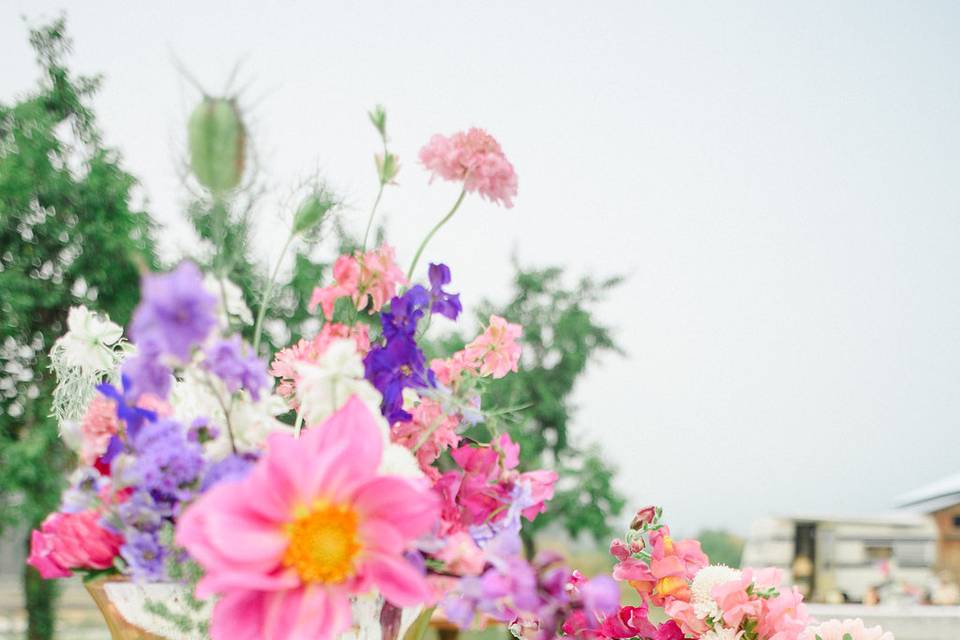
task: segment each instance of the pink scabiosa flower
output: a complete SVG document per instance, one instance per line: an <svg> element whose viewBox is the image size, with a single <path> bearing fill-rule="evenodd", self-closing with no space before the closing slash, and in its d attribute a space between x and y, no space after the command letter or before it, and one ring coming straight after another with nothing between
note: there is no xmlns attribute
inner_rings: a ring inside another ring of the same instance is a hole
<svg viewBox="0 0 960 640"><path fill-rule="evenodd" d="M495 379L504 377L511 371L516 372L521 353L521 348L517 341L522 332L522 327L518 324L510 323L500 316L491 315L487 329L464 348L465 359L479 364L480 375L491 375Z"/></svg>
<svg viewBox="0 0 960 640"><path fill-rule="evenodd" d="M513 206L512 200L517 194L517 177L513 167L504 154L498 142L483 129L472 128L465 132L458 132L449 137L437 134L432 137L419 153L420 162L434 175L446 180L463 182L465 191L479 193L482 197L509 208Z"/></svg>
<svg viewBox="0 0 960 640"><path fill-rule="evenodd" d="M393 248L385 244L378 248L365 253L358 252L353 256L340 256L334 264L333 273L335 283L326 287L318 287L314 289L308 307L311 312L319 305L327 321L332 320L335 301L343 297L350 297L358 310L366 309L371 313L379 312L383 305L395 295L398 285L407 285L407 280L395 262L395 254Z"/></svg>
<svg viewBox="0 0 960 640"><path fill-rule="evenodd" d="M36 568L44 579L72 576L71 569L105 569L111 567L123 541L122 537L100 526L100 513L95 510L88 510L77 513L52 513L43 522L40 529L32 532L30 554L26 562Z"/></svg>
<svg viewBox="0 0 960 640"><path fill-rule="evenodd" d="M842 621L836 620L831 620L814 627L810 627L800 634L799 640L815 640L819 638L823 640L843 640L847 638L854 640L894 640L894 635L890 632L886 632L878 626L868 628L861 619L847 619Z"/></svg>
<svg viewBox="0 0 960 640"><path fill-rule="evenodd" d="M425 576L402 555L412 540L429 531L438 518L438 499L425 485L413 480L378 474L384 442L374 417L360 400L353 398L325 422L308 430L300 440L279 432L270 436L266 452L250 474L241 480L222 482L200 497L183 515L177 526L176 541L203 567L205 574L196 588L200 598L219 593L210 631L214 640L294 640L302 638L331 639L350 626L350 596L376 589L394 606L412 606L429 600L432 595Z"/></svg>

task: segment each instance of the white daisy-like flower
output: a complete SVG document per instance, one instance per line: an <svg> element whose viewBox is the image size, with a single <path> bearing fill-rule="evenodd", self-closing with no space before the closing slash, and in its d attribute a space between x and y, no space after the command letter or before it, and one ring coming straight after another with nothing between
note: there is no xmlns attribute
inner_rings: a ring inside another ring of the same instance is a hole
<svg viewBox="0 0 960 640"><path fill-rule="evenodd" d="M296 386L296 392L302 418L307 426L318 424L342 407L351 396L357 396L371 411L374 416L380 416L381 395L364 377L363 363L354 341L349 339L332 341L316 364L302 363L296 365L300 377Z"/></svg>
<svg viewBox="0 0 960 640"><path fill-rule="evenodd" d="M722 565L710 565L698 571L691 584L691 601L694 607L694 612L697 617L703 619L709 618L718 619L723 614L712 595L713 588L722 584L741 579L742 573L738 570ZM726 640L725 636L720 640Z"/></svg>
<svg viewBox="0 0 960 640"><path fill-rule="evenodd" d="M247 305L240 287L228 279L219 277L209 273L204 276L203 287L217 299L217 317L222 328L228 328L230 324L229 320L231 316L239 318L245 325L252 325L254 321L251 311Z"/></svg>

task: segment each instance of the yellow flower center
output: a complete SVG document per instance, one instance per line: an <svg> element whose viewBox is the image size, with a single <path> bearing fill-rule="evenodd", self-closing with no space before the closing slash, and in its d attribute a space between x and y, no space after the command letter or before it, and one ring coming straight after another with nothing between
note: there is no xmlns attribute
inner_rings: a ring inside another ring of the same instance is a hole
<svg viewBox="0 0 960 640"><path fill-rule="evenodd" d="M354 562L361 548L358 538L358 515L349 507L317 502L312 508L302 508L295 514L295 519L285 527L290 541L283 558L284 565L295 569L304 582L341 583L354 574Z"/></svg>

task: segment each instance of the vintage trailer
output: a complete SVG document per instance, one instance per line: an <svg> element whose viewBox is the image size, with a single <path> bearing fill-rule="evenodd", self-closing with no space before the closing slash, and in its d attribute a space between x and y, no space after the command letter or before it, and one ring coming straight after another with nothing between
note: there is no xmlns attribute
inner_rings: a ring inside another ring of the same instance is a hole
<svg viewBox="0 0 960 640"><path fill-rule="evenodd" d="M875 516L811 516L805 515L764 518L753 523L744 551L742 565L755 567L775 566L783 570L786 583L796 584L809 600L824 602L860 602L876 599L918 598L934 581L933 567L936 560L937 530L934 522L929 516L907 513L895 513Z"/></svg>

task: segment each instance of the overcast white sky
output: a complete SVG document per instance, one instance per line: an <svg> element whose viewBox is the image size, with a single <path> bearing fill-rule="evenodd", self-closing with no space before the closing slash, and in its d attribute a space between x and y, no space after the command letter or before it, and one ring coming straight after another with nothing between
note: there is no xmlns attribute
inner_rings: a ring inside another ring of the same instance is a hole
<svg viewBox="0 0 960 640"><path fill-rule="evenodd" d="M212 91L222 86L236 61L269 186L280 196L318 170L346 195L360 226L375 193L371 159L377 142L364 111L379 101L388 107L393 144L402 161L401 188L388 192L383 207L403 264L457 193L453 184L428 184L415 153L432 133L483 125L499 139L521 177L516 208L505 211L473 197L431 246L427 258L448 262L466 302L506 294L511 251L528 264L564 264L572 273L629 274L629 280L601 311L629 354L594 366L578 391L577 441L597 441L620 468L619 483L634 504L661 503L681 533L714 524L745 531L752 517L794 511L867 512L889 508L895 495L960 469L960 42L960 5L949 2L795 2L791 3L493 2L60 2L4 0L0 5L0 101L28 90L37 77L21 16L35 22L67 8L77 69L107 76L95 105L108 142L122 151L127 168L140 178L170 253L189 237L178 211L184 195L175 172L187 115L198 98L171 62L175 55ZM275 258L279 214L268 205L260 213L257 249L264 260Z"/></svg>

